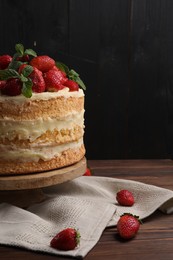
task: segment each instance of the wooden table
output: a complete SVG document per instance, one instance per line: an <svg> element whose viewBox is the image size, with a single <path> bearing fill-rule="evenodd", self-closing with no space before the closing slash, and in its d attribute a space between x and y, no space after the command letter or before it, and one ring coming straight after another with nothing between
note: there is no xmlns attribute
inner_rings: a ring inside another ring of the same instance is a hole
<svg viewBox="0 0 173 260"><path fill-rule="evenodd" d="M173 215L166 215L159 211L155 211L151 216L144 220L139 232L135 238L127 242L119 241L116 236L116 228L107 228L103 233L98 243L88 254L85 258L87 260L127 260L125 259L132 260L167 259L165 260L173 259ZM173 190L173 160L119 160L93 161L89 160L88 165L92 171L94 176L104 176L140 181L149 184L155 185ZM0 247L0 259L11 260L15 259L20 260L39 260L72 259L70 258L66 258L28 251L23 249L1 246Z"/></svg>

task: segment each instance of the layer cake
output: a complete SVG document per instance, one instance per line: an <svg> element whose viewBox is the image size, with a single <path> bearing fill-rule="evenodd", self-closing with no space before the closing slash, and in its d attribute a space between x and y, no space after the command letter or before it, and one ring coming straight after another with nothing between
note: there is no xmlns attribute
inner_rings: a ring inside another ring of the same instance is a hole
<svg viewBox="0 0 173 260"><path fill-rule="evenodd" d="M32 83L32 93L30 97L26 96L21 82L21 91L16 95L11 94L7 89L7 83L11 78L4 77L4 71L11 71L8 64L8 68L0 70L0 77L1 81L5 82L6 86L1 87L0 100L0 175L35 173L59 168L73 164L81 160L85 154L85 149L83 141L84 131L84 91L80 88L72 89L66 84L73 80L69 79L67 73L63 72L63 80L60 87L55 86L49 82L49 87L46 87L46 75L47 71L41 71L45 83L45 87L44 91L33 91L33 85L36 83ZM20 73L17 79L22 82ZM49 68L48 73L53 69ZM28 66L35 68L35 63L34 66ZM17 71L19 72L19 67ZM1 56L0 59L1 64Z"/></svg>

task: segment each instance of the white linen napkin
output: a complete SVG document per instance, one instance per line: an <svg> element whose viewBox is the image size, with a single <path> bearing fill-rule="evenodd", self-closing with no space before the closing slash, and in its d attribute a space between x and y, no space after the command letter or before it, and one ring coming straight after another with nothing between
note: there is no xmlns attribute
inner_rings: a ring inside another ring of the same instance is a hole
<svg viewBox="0 0 173 260"><path fill-rule="evenodd" d="M46 196L46 201L30 206L26 210L6 203L0 203L0 244L22 247L30 250L44 252L52 254L76 257L84 257L97 243L104 229L108 226L115 226L121 214L127 212L137 215L142 219L153 213L156 209L160 208L166 213L172 213L173 205L173 191L155 186L129 180L125 180L104 177L84 176L67 182L43 189ZM54 249L50 247L50 241L58 232L67 227L72 227L78 229L81 235L81 240L80 244L75 250L67 251L62 251ZM134 193L135 203L132 207L126 207L118 205L116 198L116 193L122 189L127 189Z"/></svg>

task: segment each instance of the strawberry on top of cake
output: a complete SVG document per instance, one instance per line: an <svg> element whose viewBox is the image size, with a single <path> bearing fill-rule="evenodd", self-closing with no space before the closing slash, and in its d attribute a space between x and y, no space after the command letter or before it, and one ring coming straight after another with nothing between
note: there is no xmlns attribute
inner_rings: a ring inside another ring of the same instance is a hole
<svg viewBox="0 0 173 260"><path fill-rule="evenodd" d="M23 44L16 44L15 48L16 52L12 58L10 55L4 55L0 56L0 86L1 94L10 96L14 96L22 94L26 97L30 98L32 96L32 92L39 93L47 91L50 92L55 92L60 90L66 87L68 87L70 91L79 91L79 86L85 90L85 86L83 82L80 78L78 73L73 70L69 70L69 68L64 64L60 62L55 62L55 60L50 57L46 55L38 56L34 50L30 49L25 50Z"/></svg>

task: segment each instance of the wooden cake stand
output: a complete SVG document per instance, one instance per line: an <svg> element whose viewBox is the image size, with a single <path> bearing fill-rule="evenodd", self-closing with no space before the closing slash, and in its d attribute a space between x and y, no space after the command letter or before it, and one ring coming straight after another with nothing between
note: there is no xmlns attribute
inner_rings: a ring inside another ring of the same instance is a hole
<svg viewBox="0 0 173 260"><path fill-rule="evenodd" d="M86 170L86 160L85 156L82 160L75 164L70 166L55 170L44 172L34 174L20 175L0 176L0 203L5 202L13 204L13 205L25 208L34 203L40 202L46 199L46 196L41 188L51 186L58 184L71 180L83 175Z"/></svg>

